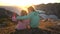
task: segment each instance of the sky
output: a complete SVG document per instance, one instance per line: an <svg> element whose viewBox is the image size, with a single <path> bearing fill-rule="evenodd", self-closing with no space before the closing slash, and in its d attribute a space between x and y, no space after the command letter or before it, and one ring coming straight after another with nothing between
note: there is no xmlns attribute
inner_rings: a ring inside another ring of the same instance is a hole
<svg viewBox="0 0 60 34"><path fill-rule="evenodd" d="M25 6L30 5L28 6L33 5L35 5L45 3L43 4L52 3L60 3L60 0L0 0L0 6Z"/></svg>
<svg viewBox="0 0 60 34"><path fill-rule="evenodd" d="M44 4L51 3L60 3L60 0L0 0L0 6L17 6L20 11L20 7L21 8L25 10L27 10L26 8L32 5L36 5L44 3ZM12 9L12 7L10 8L11 7L7 8L9 7L3 7L9 10L14 11L18 14L20 14L19 10L18 13L16 9ZM27 12L28 12L29 11L27 11Z"/></svg>

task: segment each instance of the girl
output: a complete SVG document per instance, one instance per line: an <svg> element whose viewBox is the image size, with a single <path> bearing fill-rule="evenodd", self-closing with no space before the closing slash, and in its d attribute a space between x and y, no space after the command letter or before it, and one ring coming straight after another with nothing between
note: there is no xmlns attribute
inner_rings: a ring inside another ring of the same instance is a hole
<svg viewBox="0 0 60 34"><path fill-rule="evenodd" d="M18 20L18 23L16 27L16 31L19 33L17 34L27 34L26 31L27 31L26 27L27 29L29 25L29 21L31 20L27 19L25 20ZM27 12L24 10L21 11L21 16L27 15ZM18 33L14 33L16 34Z"/></svg>

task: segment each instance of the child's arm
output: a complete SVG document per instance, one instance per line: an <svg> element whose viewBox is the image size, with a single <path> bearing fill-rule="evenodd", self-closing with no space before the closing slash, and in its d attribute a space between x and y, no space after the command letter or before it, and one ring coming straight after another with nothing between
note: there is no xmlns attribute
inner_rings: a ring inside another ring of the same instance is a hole
<svg viewBox="0 0 60 34"><path fill-rule="evenodd" d="M32 17L33 13L30 13L30 14L23 16L17 16L16 20L17 19L20 20L24 19L28 19Z"/></svg>

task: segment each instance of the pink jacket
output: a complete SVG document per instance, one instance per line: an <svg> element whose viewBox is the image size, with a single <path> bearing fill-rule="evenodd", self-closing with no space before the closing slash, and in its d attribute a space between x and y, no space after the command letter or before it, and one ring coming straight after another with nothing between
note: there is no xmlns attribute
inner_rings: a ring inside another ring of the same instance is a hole
<svg viewBox="0 0 60 34"><path fill-rule="evenodd" d="M31 20L24 20L21 22L22 21L18 21L18 23L16 27L17 31L18 30L26 29L26 25L29 25L30 21Z"/></svg>
<svg viewBox="0 0 60 34"><path fill-rule="evenodd" d="M29 25L30 21L31 20L26 19L28 20L23 20L22 22L20 21L19 20L17 26L16 24L16 29L19 30L26 29L26 26ZM15 22L17 21L15 15L12 17L12 21L16 21Z"/></svg>

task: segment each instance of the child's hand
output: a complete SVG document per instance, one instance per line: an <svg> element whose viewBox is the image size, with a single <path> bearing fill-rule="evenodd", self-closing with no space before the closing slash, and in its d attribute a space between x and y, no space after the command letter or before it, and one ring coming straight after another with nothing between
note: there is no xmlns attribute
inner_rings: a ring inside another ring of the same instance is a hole
<svg viewBox="0 0 60 34"><path fill-rule="evenodd" d="M27 28L30 29L30 25L28 25Z"/></svg>
<svg viewBox="0 0 60 34"><path fill-rule="evenodd" d="M12 21L17 21L16 18L17 17L12 17Z"/></svg>

